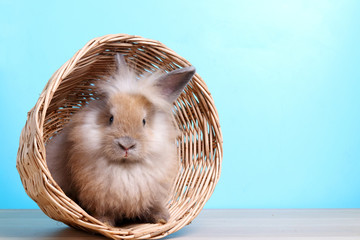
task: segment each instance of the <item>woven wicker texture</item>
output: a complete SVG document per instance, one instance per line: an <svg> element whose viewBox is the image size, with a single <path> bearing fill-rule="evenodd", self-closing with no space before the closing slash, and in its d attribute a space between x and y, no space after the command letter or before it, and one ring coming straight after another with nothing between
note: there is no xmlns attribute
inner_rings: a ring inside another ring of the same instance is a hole
<svg viewBox="0 0 360 240"><path fill-rule="evenodd" d="M178 148L178 158L181 163L181 167L169 198L170 220L165 224L134 224L116 228L110 228L88 214L80 207L65 195L53 179L46 165L45 145L51 136L57 134L70 119L73 114L90 101L98 98L95 89L96 82L100 81L113 72L115 68L114 55L118 52L122 53L129 64L135 67L136 73L140 75L146 71L154 72L159 69L169 71L190 65L188 61L178 55L160 42L139 37L122 34L115 34L96 38L90 41L59 69L54 74L48 82L35 105L28 114L27 122L21 133L20 142L17 159L17 167L24 187L27 193L39 206L45 214L54 219L87 231L99 233L114 239L136 239L161 238L178 230L192 221L199 213L213 192L220 175L222 156L222 138L217 111L210 93L204 81L197 73L174 104L173 110L175 119L182 133L177 140Z"/></svg>

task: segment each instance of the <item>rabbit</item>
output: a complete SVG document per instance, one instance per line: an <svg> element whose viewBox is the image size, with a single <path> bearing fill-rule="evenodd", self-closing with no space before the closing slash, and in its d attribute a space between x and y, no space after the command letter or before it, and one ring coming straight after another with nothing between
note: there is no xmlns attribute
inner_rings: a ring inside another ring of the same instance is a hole
<svg viewBox="0 0 360 240"><path fill-rule="evenodd" d="M136 76L135 72L127 65L123 56L118 53L115 57L117 65L117 69L113 75L97 84L97 90L100 95L99 99L92 101L72 116L70 121L59 134L52 138L46 145L46 162L51 175L67 196L74 200L86 211L94 217L110 226L118 226L127 221L165 224L169 219L169 212L166 206L171 187L179 170L179 161L177 160L176 141L179 131L173 121L172 105L196 72L193 66L178 69L164 74L158 72L146 75L140 78Z"/></svg>

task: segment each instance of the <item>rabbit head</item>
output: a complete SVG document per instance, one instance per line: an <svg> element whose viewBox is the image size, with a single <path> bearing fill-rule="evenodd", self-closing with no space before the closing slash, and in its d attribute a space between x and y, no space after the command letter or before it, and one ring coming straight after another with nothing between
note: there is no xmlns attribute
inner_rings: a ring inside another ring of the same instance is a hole
<svg viewBox="0 0 360 240"><path fill-rule="evenodd" d="M127 65L122 55L116 55L117 68L117 72L108 79L100 84L98 88L102 97L98 107L99 113L97 117L97 122L101 127L102 137L99 146L108 160L116 162L131 163L142 161L146 161L164 153L163 148L167 146L169 142L173 143L177 134L176 129L172 121L172 104L181 93L186 85L191 79L195 72L195 67L188 67L176 70L163 74L159 72L138 78L132 70Z"/></svg>

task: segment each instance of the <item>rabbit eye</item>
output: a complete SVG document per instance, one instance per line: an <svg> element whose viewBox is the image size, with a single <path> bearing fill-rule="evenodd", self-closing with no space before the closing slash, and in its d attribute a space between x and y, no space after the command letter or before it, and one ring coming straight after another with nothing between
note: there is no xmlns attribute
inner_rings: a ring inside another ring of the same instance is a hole
<svg viewBox="0 0 360 240"><path fill-rule="evenodd" d="M109 120L109 124L112 124L113 120L113 116L111 116Z"/></svg>
<svg viewBox="0 0 360 240"><path fill-rule="evenodd" d="M145 126L146 122L146 120L144 119L141 121L143 122L143 126Z"/></svg>

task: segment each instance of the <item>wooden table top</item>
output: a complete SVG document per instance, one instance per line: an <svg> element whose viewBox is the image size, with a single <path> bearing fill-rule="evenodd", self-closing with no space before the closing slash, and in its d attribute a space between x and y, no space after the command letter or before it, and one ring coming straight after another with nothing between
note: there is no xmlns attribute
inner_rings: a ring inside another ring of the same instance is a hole
<svg viewBox="0 0 360 240"><path fill-rule="evenodd" d="M201 213L191 224L165 238L166 239L177 239L181 240L190 239L249 239L254 240L287 239L296 240L300 239L333 240L343 239L347 240L354 239L360 240L360 209L229 209L209 210L205 209ZM50 239L54 240L63 239L107 239L98 235L92 235L88 233L73 229L60 222L52 220L39 210L0 210L0 239Z"/></svg>

